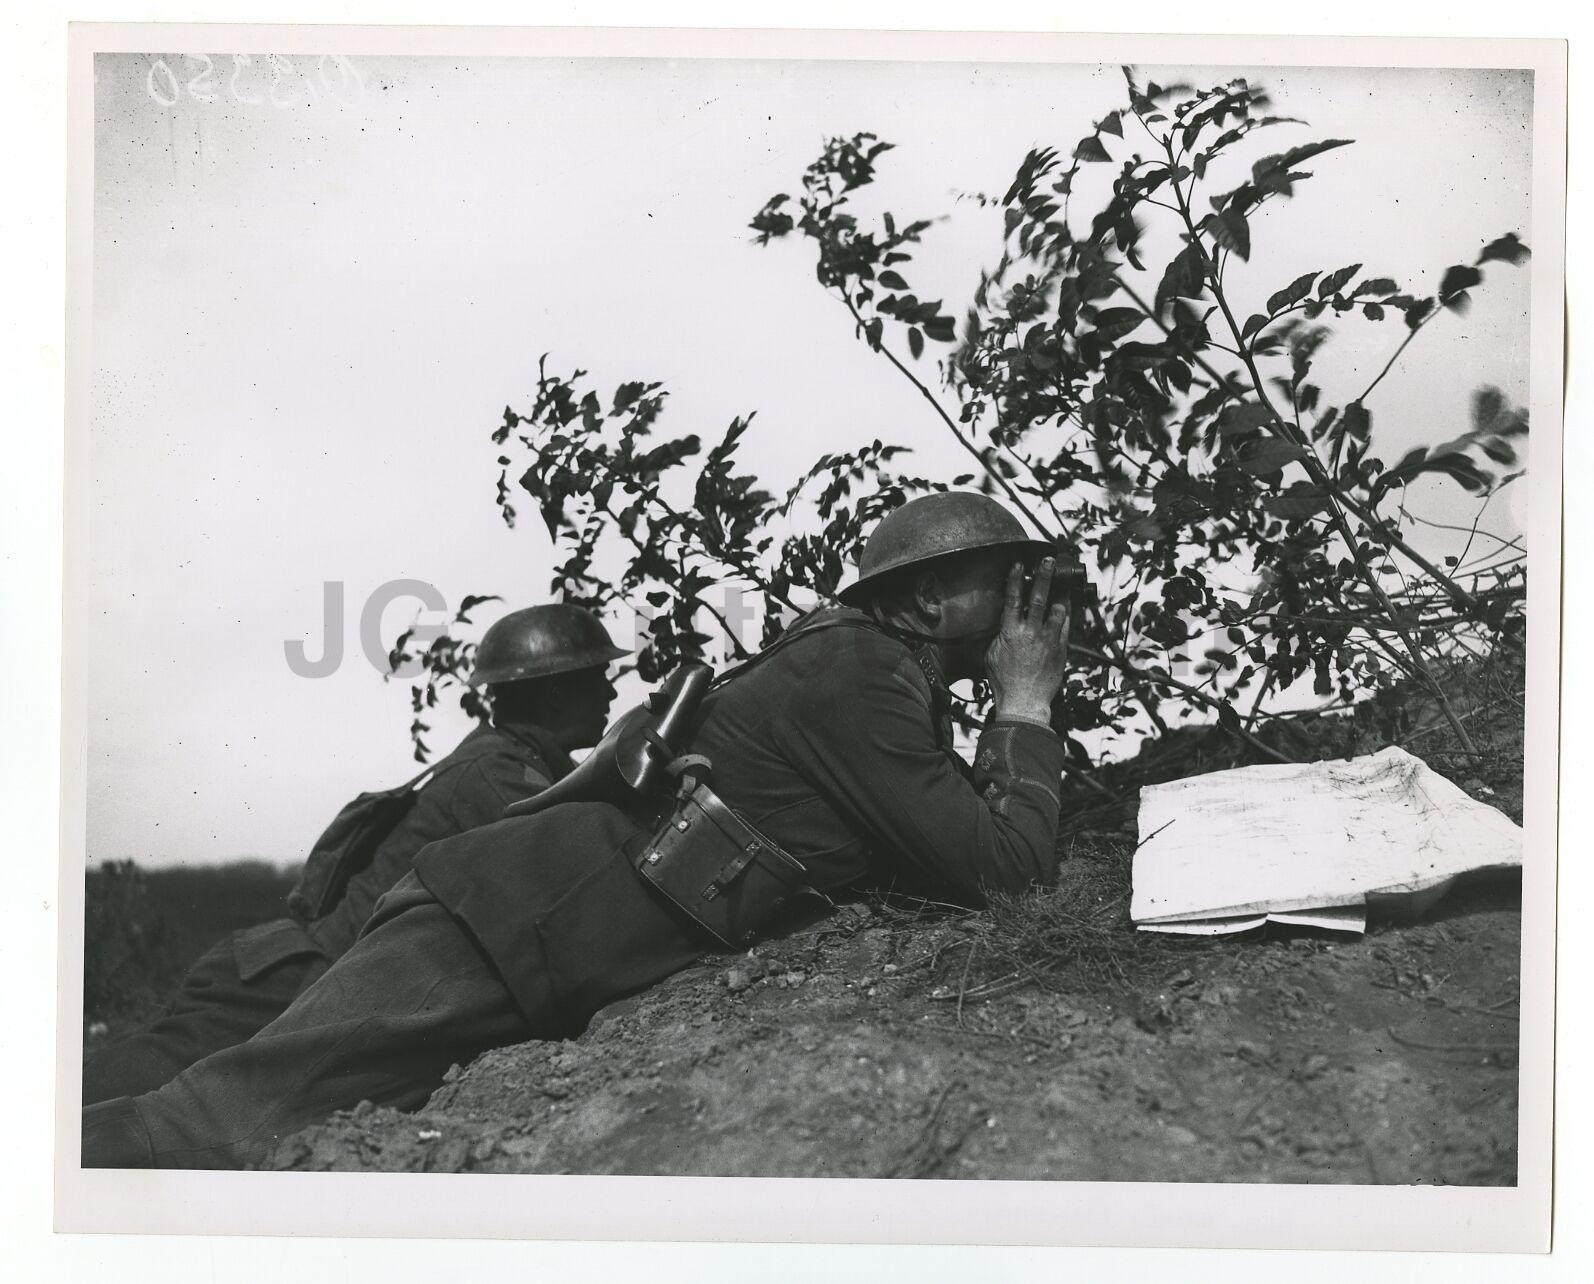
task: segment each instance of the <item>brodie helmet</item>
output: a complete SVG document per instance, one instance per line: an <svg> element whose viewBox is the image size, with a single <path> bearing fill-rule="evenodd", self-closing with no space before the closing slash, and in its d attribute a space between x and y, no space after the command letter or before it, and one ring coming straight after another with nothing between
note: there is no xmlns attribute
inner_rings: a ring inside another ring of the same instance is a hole
<svg viewBox="0 0 1594 1284"><path fill-rule="evenodd" d="M629 653L613 643L600 619L588 610L571 604L549 604L513 611L489 627L477 649L469 685L496 684L554 675L604 665Z"/></svg>
<svg viewBox="0 0 1594 1284"><path fill-rule="evenodd" d="M857 607L866 603L885 577L904 568L952 554L979 549L1010 547L1031 557L1057 552L1051 543L1031 536L1004 506L988 496L966 491L946 491L915 498L888 514L870 535L860 560L859 578L836 595L844 604Z"/></svg>

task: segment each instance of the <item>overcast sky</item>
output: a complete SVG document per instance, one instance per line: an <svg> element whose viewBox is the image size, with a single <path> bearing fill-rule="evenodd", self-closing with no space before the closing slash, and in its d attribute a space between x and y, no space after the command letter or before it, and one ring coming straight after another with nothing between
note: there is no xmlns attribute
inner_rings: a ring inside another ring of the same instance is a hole
<svg viewBox="0 0 1594 1284"><path fill-rule="evenodd" d="M91 488L73 500L91 505L89 856L161 863L249 856L297 860L342 801L410 775L407 689L383 682L359 651L358 616L371 594L395 578L429 582L453 605L468 593L501 593L515 606L542 600L550 559L539 520L506 531L492 502L496 453L488 438L505 405L528 406L537 357L590 370L602 391L625 379L663 379L672 392L663 430L718 435L734 415L758 412L742 458L781 486L821 453L880 435L919 447L914 470L949 478L962 469L903 380L853 338L845 313L818 288L802 246L753 247L746 222L772 193L792 190L827 135L871 131L895 143L863 208L952 217L929 232L913 280L921 296L946 298L955 316L999 250L1000 218L956 193L1002 192L1029 146L1070 146L1122 96L1117 67L785 62L356 58L357 81L302 57L272 71L261 57L240 68L218 49L211 72L183 55L111 55L97 61ZM1332 135L1358 142L1313 164L1318 177L1255 222L1255 255L1235 291L1254 304L1303 271L1361 262L1419 294L1503 231L1529 236L1531 79L1523 72L1145 67L1150 77L1213 82L1246 73L1272 90L1278 112L1312 122L1272 129L1271 149ZM1387 459L1463 430L1472 389L1489 382L1526 401L1528 273L1495 265L1468 315L1440 317L1372 398L1376 450ZM1405 333L1398 321L1349 328L1318 364L1329 402L1362 388ZM344 663L328 677L296 676L283 649L294 638L320 656L324 582L344 584ZM1414 486L1413 506L1444 521L1472 513L1452 485ZM397 601L382 622L385 644L415 615L416 602ZM1492 530L1515 535L1509 491L1489 510Z"/></svg>

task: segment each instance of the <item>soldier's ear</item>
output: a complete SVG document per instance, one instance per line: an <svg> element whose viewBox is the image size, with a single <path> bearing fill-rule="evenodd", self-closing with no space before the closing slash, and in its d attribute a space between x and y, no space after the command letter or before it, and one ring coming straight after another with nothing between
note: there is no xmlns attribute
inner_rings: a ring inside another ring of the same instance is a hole
<svg viewBox="0 0 1594 1284"><path fill-rule="evenodd" d="M914 597L915 604L920 613L931 622L939 621L943 614L946 594L946 587L941 578L934 569L926 569L919 574L915 582Z"/></svg>

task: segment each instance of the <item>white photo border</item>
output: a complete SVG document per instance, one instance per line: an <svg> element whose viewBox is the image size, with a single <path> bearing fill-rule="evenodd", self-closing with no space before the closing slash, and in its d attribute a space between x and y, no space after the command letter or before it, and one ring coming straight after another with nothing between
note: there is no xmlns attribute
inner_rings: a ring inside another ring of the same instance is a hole
<svg viewBox="0 0 1594 1284"><path fill-rule="evenodd" d="M75 25L69 48L68 354L57 1043L56 1227L67 1231L202 1234L956 1244L1043 1244L1533 1252L1547 1246L1550 1215L1561 554L1560 522L1565 240L1566 46L1554 41L795 31L116 25ZM195 51L223 46L240 52L612 57L832 59L1309 66L1522 67L1534 71L1530 408L1534 431L1530 505L1529 668L1524 804L1523 955L1519 1184L1511 1188L1311 1186L339 1174L84 1171L78 1166L86 752L86 490L89 377L93 171L92 59L96 52Z"/></svg>

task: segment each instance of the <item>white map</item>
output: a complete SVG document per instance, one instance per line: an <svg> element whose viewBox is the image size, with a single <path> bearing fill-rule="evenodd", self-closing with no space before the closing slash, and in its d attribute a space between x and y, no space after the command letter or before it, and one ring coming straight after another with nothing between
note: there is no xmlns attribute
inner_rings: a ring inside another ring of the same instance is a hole
<svg viewBox="0 0 1594 1284"><path fill-rule="evenodd" d="M1439 889L1460 873L1521 864L1521 829L1498 810L1476 800L1405 751L1391 746L1371 756L1306 764L1262 765L1217 772L1144 788L1137 822L1142 844L1134 857L1131 916L1142 929L1207 934L1243 931L1271 919L1362 932L1368 895L1406 896Z"/></svg>

